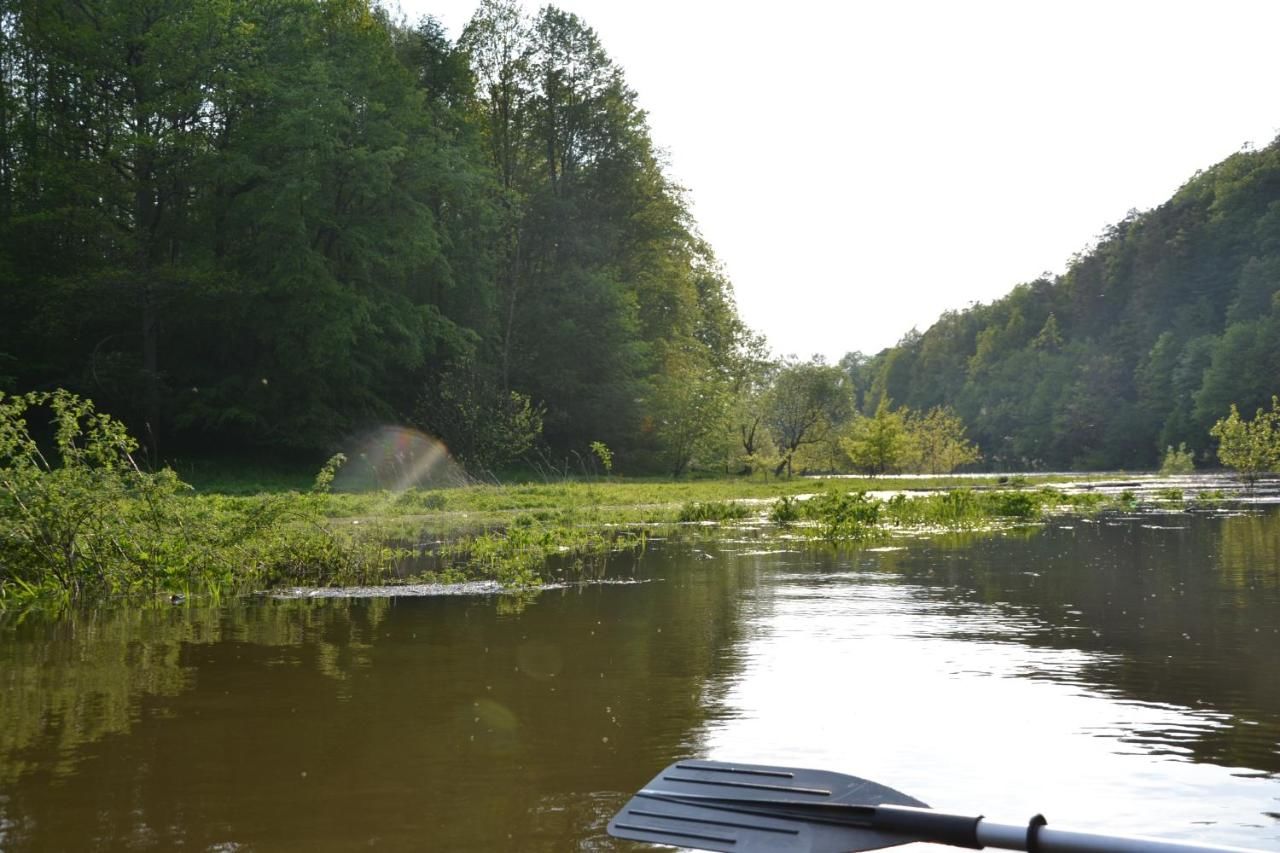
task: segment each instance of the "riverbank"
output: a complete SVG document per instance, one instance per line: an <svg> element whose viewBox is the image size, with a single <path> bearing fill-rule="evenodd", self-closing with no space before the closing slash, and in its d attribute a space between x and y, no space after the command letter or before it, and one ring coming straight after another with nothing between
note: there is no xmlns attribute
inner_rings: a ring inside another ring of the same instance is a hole
<svg viewBox="0 0 1280 853"><path fill-rule="evenodd" d="M875 543L893 535L1031 523L1048 514L1132 508L1143 502L1175 505L1227 498L1222 479L1194 478L1178 487L1149 475L1083 475L753 479L631 480L616 478L398 491L328 492L337 460L319 476L312 491L279 490L250 495L192 491L170 473L118 472L114 481L95 471L91 480L64 482L63 469L47 474L40 506L26 518L8 518L10 554L0 579L0 607L118 598L165 601L288 588L487 581L515 587L600 576L612 555L642 550L651 537L675 535L690 525L754 524L770 535L843 545Z"/></svg>

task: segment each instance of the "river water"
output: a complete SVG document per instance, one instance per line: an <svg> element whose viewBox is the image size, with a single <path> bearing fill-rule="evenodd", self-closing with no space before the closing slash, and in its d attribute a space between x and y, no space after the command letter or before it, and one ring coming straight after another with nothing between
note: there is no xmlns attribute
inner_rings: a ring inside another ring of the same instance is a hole
<svg viewBox="0 0 1280 853"><path fill-rule="evenodd" d="M8 617L0 631L0 850L380 850L549 851L638 849L603 834L609 815L666 763L689 756L823 768L868 777L949 811L978 813L1013 822L1043 811L1053 825L1280 849L1280 511L1253 507L1234 512L1185 512L1072 519L998 533L927 538L871 550L836 551L762 539L748 528L694 541L653 543L643 556L615 559L612 582L527 595L275 600L87 612L56 619Z"/></svg>

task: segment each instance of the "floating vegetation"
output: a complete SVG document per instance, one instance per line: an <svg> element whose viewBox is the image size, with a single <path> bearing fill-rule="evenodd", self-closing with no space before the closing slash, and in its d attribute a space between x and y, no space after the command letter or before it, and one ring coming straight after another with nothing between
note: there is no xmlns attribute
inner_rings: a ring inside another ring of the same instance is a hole
<svg viewBox="0 0 1280 853"><path fill-rule="evenodd" d="M811 537L834 542L869 542L893 533L975 530L1038 521L1051 512L1094 512L1109 505L1128 508L1133 505L1122 497L1118 501L1097 493L1067 494L1051 488L1035 490L987 490L959 489L913 497L901 492L883 501L861 491L845 492L830 490L806 500L784 497L774 504L769 517L777 523L795 526Z"/></svg>
<svg viewBox="0 0 1280 853"><path fill-rule="evenodd" d="M752 514L750 508L743 504L730 501L715 501L699 502L695 501L682 505L678 517L679 522L692 522L713 521L717 522L747 518Z"/></svg>

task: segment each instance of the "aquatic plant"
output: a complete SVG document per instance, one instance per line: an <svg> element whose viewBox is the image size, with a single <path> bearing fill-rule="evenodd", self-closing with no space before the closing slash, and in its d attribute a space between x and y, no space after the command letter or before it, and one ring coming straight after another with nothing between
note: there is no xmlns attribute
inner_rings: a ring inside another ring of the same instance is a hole
<svg viewBox="0 0 1280 853"><path fill-rule="evenodd" d="M1177 448L1168 445L1161 464L1160 473L1165 476L1191 474L1195 471L1194 452L1186 447L1185 442L1180 442Z"/></svg>
<svg viewBox="0 0 1280 853"><path fill-rule="evenodd" d="M846 492L834 489L815 496L802 504L804 517L814 521L820 536L829 541L865 540L877 535L877 525L880 520L882 502L868 496L864 491Z"/></svg>
<svg viewBox="0 0 1280 853"><path fill-rule="evenodd" d="M769 519L776 524L792 524L800 519L799 502L792 496L783 496L773 503L769 513Z"/></svg>
<svg viewBox="0 0 1280 853"><path fill-rule="evenodd" d="M683 505L679 511L678 520L682 522L721 521L741 519L749 516L752 511L744 504L728 501L716 501L698 502L694 501Z"/></svg>

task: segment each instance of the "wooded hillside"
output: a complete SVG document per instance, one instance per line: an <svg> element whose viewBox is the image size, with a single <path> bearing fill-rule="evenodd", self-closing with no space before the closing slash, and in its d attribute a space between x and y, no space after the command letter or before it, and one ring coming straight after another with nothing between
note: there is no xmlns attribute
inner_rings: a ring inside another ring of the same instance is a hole
<svg viewBox="0 0 1280 853"><path fill-rule="evenodd" d="M911 332L898 345L870 358L854 352L841 362L852 377L863 412L873 412L883 396L917 410L949 404L963 417L972 436L996 468L1154 468L1165 448L1183 441L1203 460L1211 456L1210 428L1236 402L1243 413L1267 406L1280 383L1280 143L1264 149L1240 152L1193 178L1166 203L1148 213L1133 213L1106 231L1095 248L1073 260L1064 276L1025 283L994 303L945 314L923 334Z"/></svg>
<svg viewBox="0 0 1280 853"><path fill-rule="evenodd" d="M540 441L559 452L605 441L628 466L669 466L672 449L660 425L679 419L689 401L658 392L723 382L744 335L727 282L695 230L679 189L666 178L635 94L587 24L550 6L531 19L508 0L485 0L456 44L431 20L401 24L364 0L0 0L0 391L68 387L125 419L159 454L249 447L319 451L376 423L412 423L441 437L470 464L499 465Z"/></svg>

